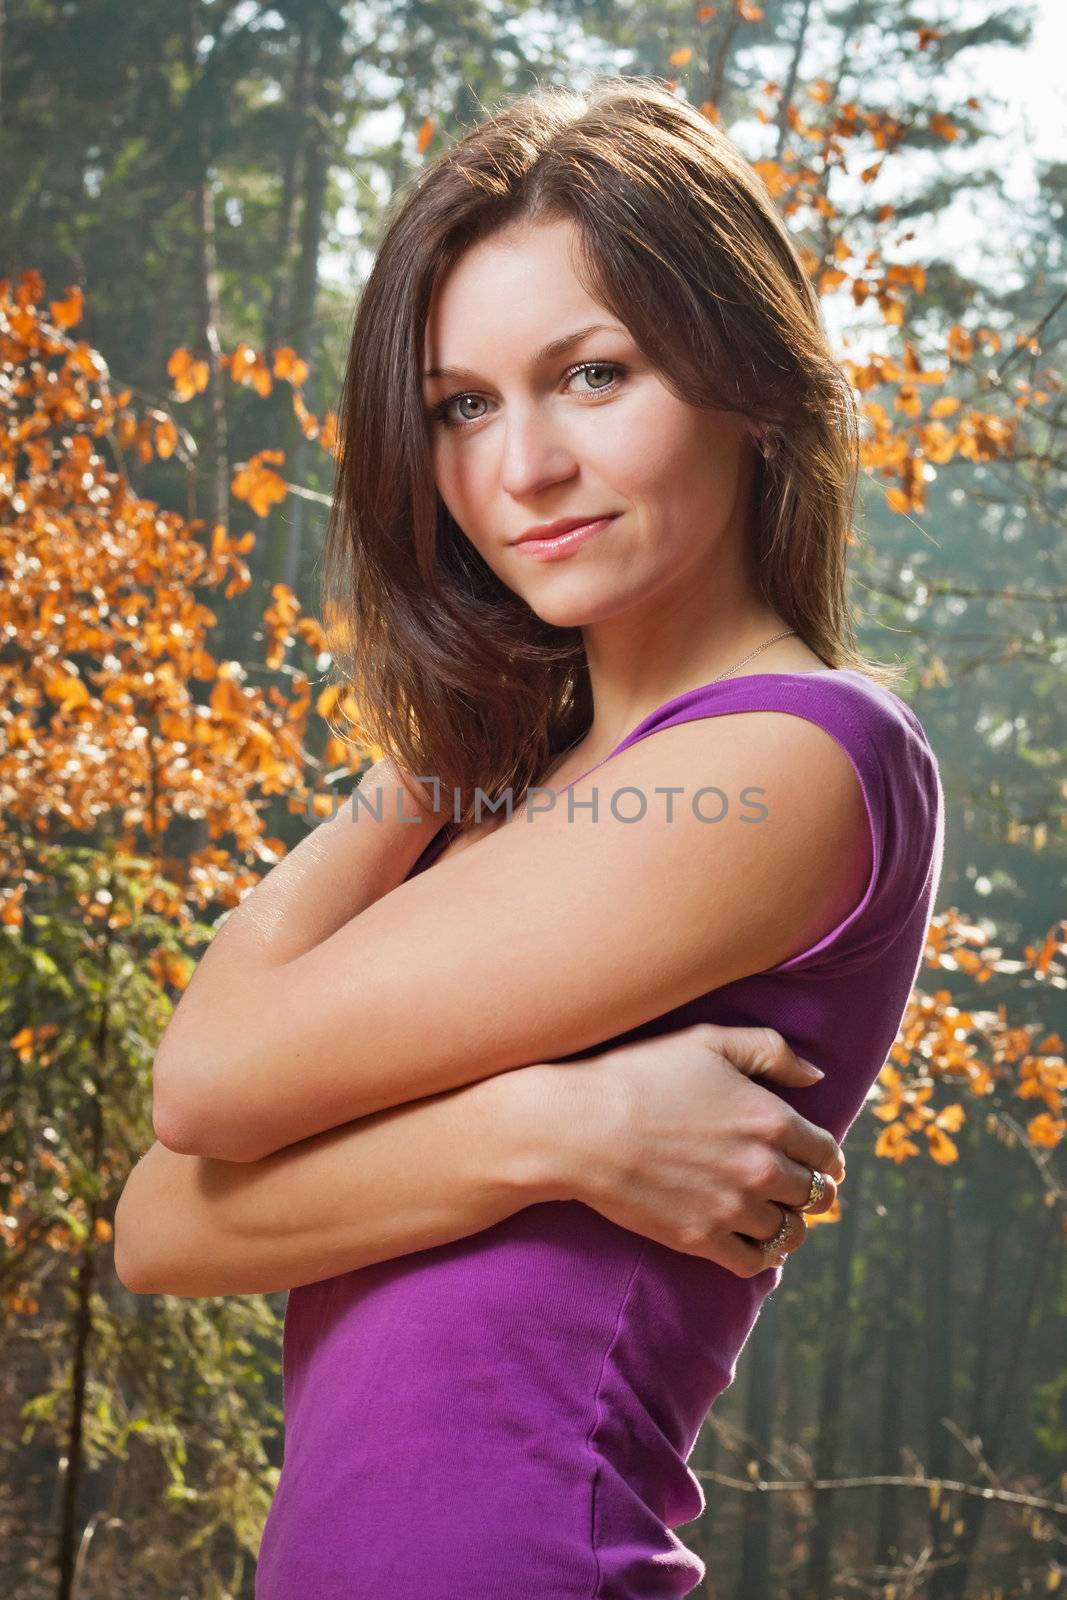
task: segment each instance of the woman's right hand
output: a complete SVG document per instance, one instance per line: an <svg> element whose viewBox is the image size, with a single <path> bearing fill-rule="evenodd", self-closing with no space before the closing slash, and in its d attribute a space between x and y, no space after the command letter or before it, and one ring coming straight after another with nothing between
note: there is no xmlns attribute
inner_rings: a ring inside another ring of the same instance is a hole
<svg viewBox="0 0 1067 1600"><path fill-rule="evenodd" d="M780 1034L766 1027L725 1027L703 1024L624 1045L583 1060L549 1065L551 1072L569 1074L580 1101L569 1109L582 1118L580 1192L570 1194L619 1225L680 1252L701 1256L747 1279L778 1264L805 1240L808 1225L800 1211L790 1211L791 1235L773 1256L759 1249L758 1241L772 1238L782 1222L781 1206L800 1207L807 1202L813 1169L823 1173L827 1190L814 1212L831 1207L845 1171L841 1148L832 1135L752 1080L764 1078L794 1089L816 1083Z"/></svg>

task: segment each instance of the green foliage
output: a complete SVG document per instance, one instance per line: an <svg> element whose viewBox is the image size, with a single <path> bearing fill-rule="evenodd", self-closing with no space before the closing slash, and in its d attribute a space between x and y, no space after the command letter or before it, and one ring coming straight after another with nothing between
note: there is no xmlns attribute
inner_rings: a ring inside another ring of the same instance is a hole
<svg viewBox="0 0 1067 1600"><path fill-rule="evenodd" d="M173 1595L199 1572L194 1591L208 1594L213 1572L240 1551L253 1560L278 1473L267 1448L280 1437L280 1318L274 1297L253 1296L196 1300L130 1294L114 1275L111 1244L116 1204L130 1170L151 1142L151 1066L154 1050L174 1006L167 974L185 973L191 951L210 937L206 923L173 920L162 913L180 901L180 891L147 861L116 848L46 844L25 837L0 841L4 850L18 850L27 887L23 917L0 927L0 1129L0 1205L6 1215L6 1250L0 1264L4 1311L0 1345L8 1362L31 1377L21 1396L8 1395L5 1409L23 1461L69 1458L75 1416L79 1417L77 1447L95 1501L106 1488L114 1506L137 1499L136 1539L102 1539L98 1558L108 1562L121 1551L131 1577Z"/></svg>

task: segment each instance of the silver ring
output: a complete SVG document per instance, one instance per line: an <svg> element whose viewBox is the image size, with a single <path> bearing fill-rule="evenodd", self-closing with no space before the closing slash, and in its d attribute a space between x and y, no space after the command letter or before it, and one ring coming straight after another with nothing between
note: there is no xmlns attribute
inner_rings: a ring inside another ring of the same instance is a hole
<svg viewBox="0 0 1067 1600"><path fill-rule="evenodd" d="M790 1235L792 1210L786 1207L779 1202L771 1202L779 1205L782 1212L782 1223L771 1238L760 1242L759 1246L762 1252L771 1253L776 1251L785 1244Z"/></svg>
<svg viewBox="0 0 1067 1600"><path fill-rule="evenodd" d="M813 1170L811 1184L808 1197L805 1203L796 1209L803 1212L811 1209L824 1199L826 1191L826 1182L825 1177L821 1172Z"/></svg>

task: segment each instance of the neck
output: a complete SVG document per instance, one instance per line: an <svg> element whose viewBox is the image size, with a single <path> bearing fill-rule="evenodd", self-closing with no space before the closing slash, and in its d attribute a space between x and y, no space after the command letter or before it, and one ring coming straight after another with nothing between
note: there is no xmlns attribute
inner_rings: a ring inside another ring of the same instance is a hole
<svg viewBox="0 0 1067 1600"><path fill-rule="evenodd" d="M658 649L647 649L627 658L625 670L614 668L616 651L594 648L592 656L588 656L594 712L592 724L581 744L586 751L611 751L628 731L658 706L692 688L714 681L740 665L741 673L789 669L794 662L801 671L812 664L811 654L782 618L763 609L742 626L734 626L710 639L705 633L700 649L681 650L673 636L665 637Z"/></svg>

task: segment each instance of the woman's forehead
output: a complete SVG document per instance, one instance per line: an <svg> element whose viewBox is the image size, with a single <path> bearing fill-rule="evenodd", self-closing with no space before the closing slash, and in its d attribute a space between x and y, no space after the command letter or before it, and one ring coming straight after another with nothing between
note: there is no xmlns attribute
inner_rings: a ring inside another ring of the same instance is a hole
<svg viewBox="0 0 1067 1600"><path fill-rule="evenodd" d="M627 335L628 330L610 311L588 293L557 244L528 238L494 249L495 236L472 247L434 288L424 331L424 376L459 379L477 375L489 361L514 360L531 369L555 360L583 337L599 332Z"/></svg>

